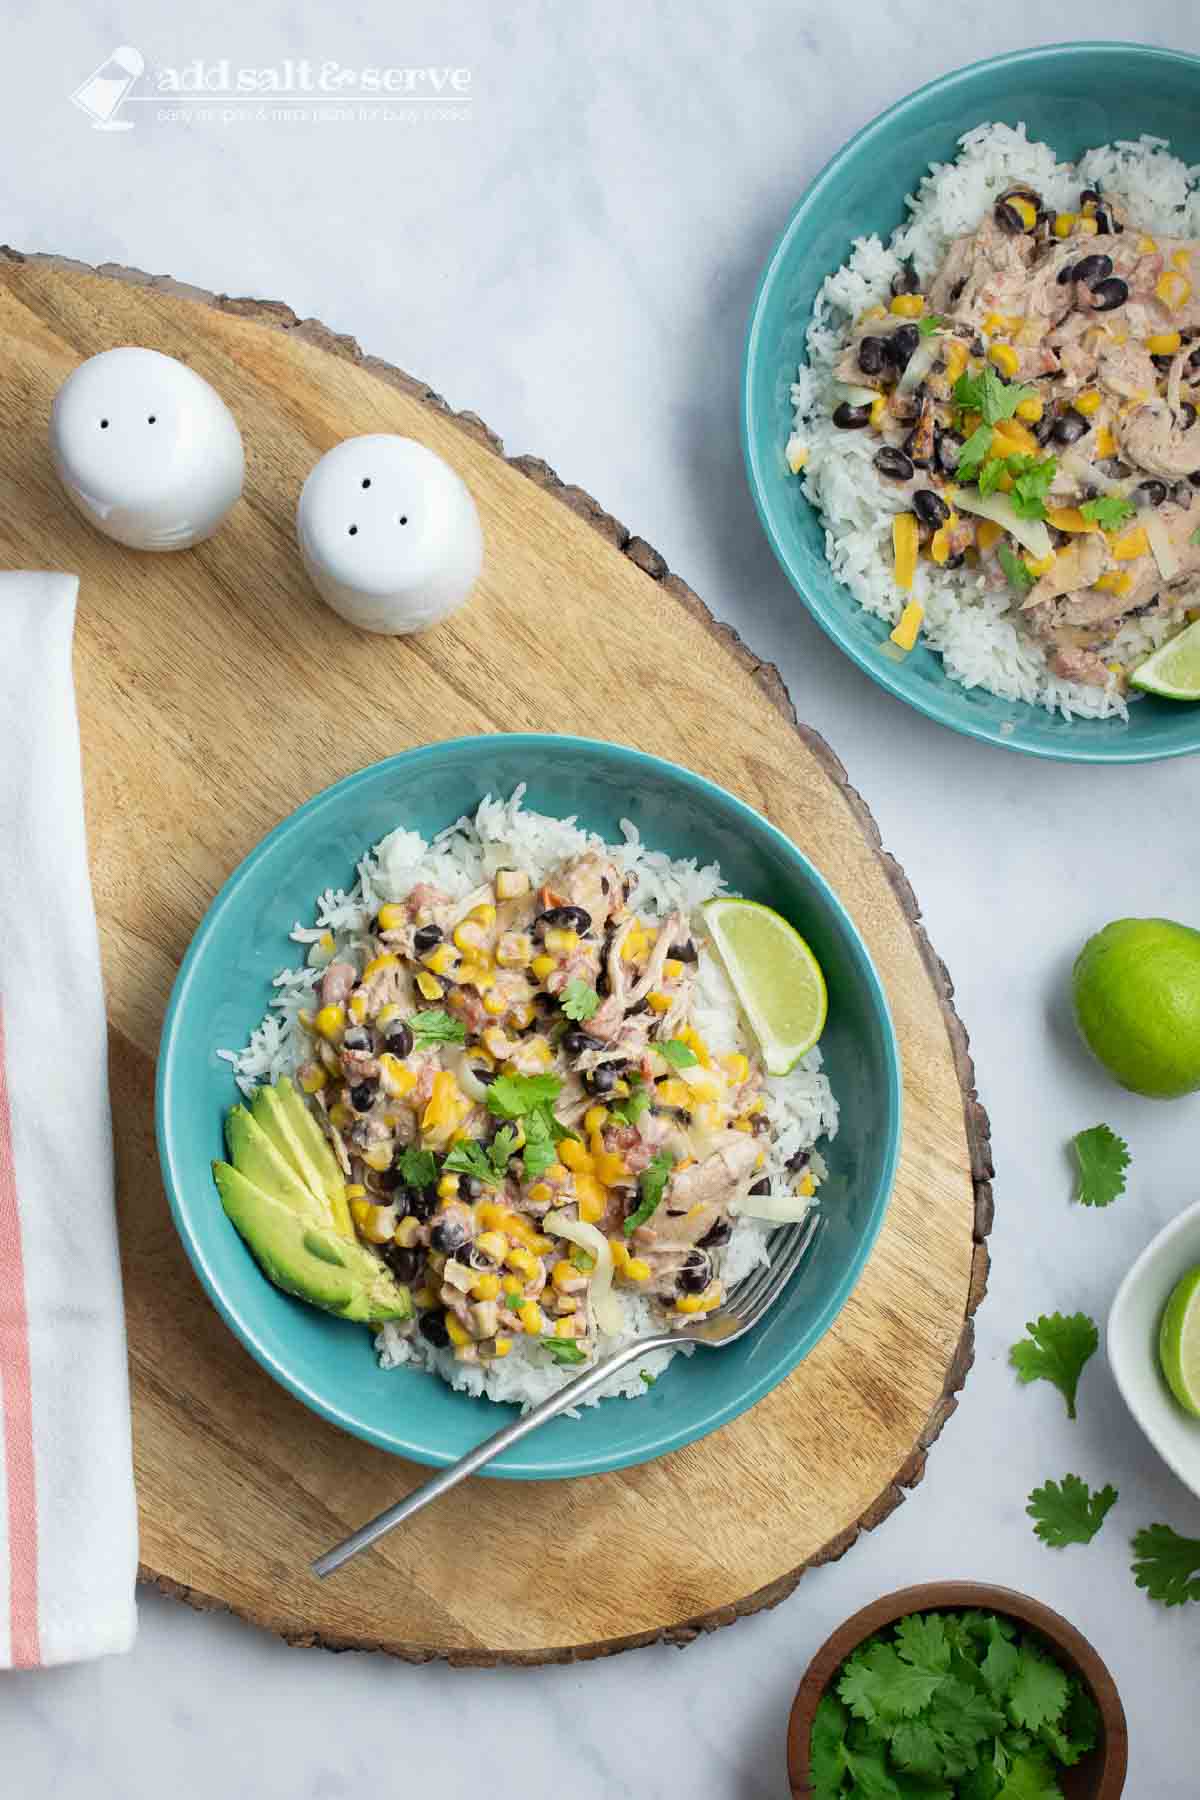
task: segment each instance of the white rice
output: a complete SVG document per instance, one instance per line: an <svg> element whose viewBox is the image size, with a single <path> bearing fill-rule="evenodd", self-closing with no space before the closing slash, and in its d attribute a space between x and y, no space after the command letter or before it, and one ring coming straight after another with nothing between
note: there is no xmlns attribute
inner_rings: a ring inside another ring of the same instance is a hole
<svg viewBox="0 0 1200 1800"><path fill-rule="evenodd" d="M792 391L794 422L791 446L805 446L804 493L823 515L829 564L865 610L891 623L898 619L905 599L892 580L891 520L906 504L873 468L874 438L833 427L831 416L839 397L832 371L845 345L847 327L868 307L889 302L891 281L903 261L912 261L923 285L941 263L953 239L974 231L1001 191L1020 181L1033 186L1050 205L1064 209L1075 203L1082 186L1123 197L1133 225L1166 235L1200 235L1200 166L1189 167L1168 152L1166 140L1150 137L1089 149L1075 165L1058 162L1048 145L1028 141L1024 125L980 125L960 138L961 154L952 164L935 164L906 203L910 215L885 246L877 236L856 239L849 260L825 281L817 297L807 338L808 364L800 366ZM976 569L943 570L922 561L911 594L925 609L922 640L941 653L947 673L967 688L980 686L1003 698L1035 703L1066 717L1128 715L1115 678L1103 690L1052 675L1045 655L1013 622L1008 593L989 589ZM1139 661L1179 628L1163 616L1130 621L1114 643L1112 656L1126 665Z"/></svg>
<svg viewBox="0 0 1200 1800"><path fill-rule="evenodd" d="M462 817L429 842L401 827L384 838L361 860L352 890L327 890L318 898L313 926L295 925L290 935L299 944L311 946L330 931L336 956L366 950L369 925L381 904L402 900L419 881L432 882L453 896L465 895L504 866L521 867L538 884L565 860L589 850L604 851L634 882L629 904L648 916L678 910L687 915L700 953L694 1023L715 1054L754 1048L733 990L705 931L701 906L726 888L717 863L699 867L694 859L671 859L644 846L633 823L622 819L623 842L610 846L575 822L523 810L524 783L505 802L486 796L472 818ZM485 1364L464 1363L391 1325L384 1325L375 1339L383 1368L431 1368L460 1390L530 1407L569 1381L576 1370L561 1367L539 1346L517 1338L508 1357ZM790 1194L787 1160L837 1132L838 1108L816 1049L786 1077L767 1077L764 1096L772 1131L763 1175L772 1180L772 1197ZM222 1050L244 1095L295 1071L308 1055L308 1038L296 1015L311 1006L329 955L327 948L318 967L287 967L276 973L270 1009L242 1051ZM722 1277L731 1286L768 1257L767 1244L774 1225L743 1216L737 1221L723 1260ZM662 1317L648 1300L620 1289L626 1329L598 1341L602 1359L635 1339L662 1330ZM611 1395L642 1396L678 1351L656 1350L616 1374L586 1404ZM825 1173L822 1158L814 1152L811 1165L818 1179Z"/></svg>

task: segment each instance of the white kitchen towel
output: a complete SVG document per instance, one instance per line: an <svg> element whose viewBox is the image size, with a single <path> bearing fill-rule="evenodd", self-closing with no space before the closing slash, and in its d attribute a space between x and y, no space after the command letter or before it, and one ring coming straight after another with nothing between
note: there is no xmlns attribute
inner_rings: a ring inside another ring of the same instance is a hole
<svg viewBox="0 0 1200 1800"><path fill-rule="evenodd" d="M116 1232L105 1013L84 830L79 738L70 665L78 578L53 572L0 573L0 1138L0 1668L50 1665L128 1649L135 1638L137 1539L124 1326Z"/></svg>

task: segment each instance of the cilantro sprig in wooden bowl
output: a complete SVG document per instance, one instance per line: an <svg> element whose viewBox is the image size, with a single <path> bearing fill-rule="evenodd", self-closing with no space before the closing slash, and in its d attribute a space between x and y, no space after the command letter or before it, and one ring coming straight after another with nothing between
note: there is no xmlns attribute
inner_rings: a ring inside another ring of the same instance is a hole
<svg viewBox="0 0 1200 1800"><path fill-rule="evenodd" d="M842 1794L894 1800L920 1795L951 1800L1115 1800L1123 1792L1128 1761L1125 1712L1113 1681L1097 1652L1073 1626L1041 1602L1008 1589L963 1581L920 1585L885 1596L852 1617L829 1638L810 1664L793 1704L788 1733L789 1780L795 1800L841 1800Z"/></svg>

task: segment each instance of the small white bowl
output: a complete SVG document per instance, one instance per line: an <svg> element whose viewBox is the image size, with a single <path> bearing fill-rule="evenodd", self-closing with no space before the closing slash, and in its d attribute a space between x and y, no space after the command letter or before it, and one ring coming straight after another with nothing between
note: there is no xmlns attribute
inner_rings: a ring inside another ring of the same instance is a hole
<svg viewBox="0 0 1200 1800"><path fill-rule="evenodd" d="M1198 1202L1179 1215L1152 1240L1127 1273L1112 1304L1107 1325L1107 1353L1114 1379L1129 1410L1161 1457L1192 1492L1200 1496L1200 1420L1187 1414L1175 1400L1158 1366L1158 1335L1161 1318L1174 1285L1191 1268L1200 1263L1200 1206Z"/></svg>

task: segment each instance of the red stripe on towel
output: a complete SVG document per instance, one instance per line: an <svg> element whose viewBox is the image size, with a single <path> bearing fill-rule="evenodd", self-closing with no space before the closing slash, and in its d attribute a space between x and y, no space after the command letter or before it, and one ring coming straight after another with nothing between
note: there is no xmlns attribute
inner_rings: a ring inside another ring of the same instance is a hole
<svg viewBox="0 0 1200 1800"><path fill-rule="evenodd" d="M41 1661L38 1622L37 1528L29 1338L20 1221L13 1151L6 1061L3 1011L0 1007L0 1383L7 1490L10 1579L10 1623L11 1659L13 1667L36 1667Z"/></svg>

